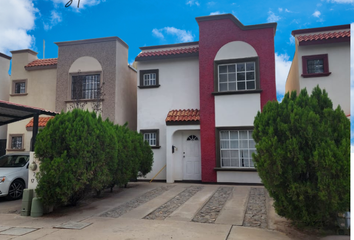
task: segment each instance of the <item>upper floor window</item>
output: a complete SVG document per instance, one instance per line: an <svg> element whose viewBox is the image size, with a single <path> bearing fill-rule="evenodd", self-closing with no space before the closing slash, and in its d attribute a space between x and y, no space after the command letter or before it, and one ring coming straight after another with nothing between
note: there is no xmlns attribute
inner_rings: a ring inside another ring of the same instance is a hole
<svg viewBox="0 0 354 240"><path fill-rule="evenodd" d="M25 93L25 82L19 82L15 83L15 93L18 94Z"/></svg>
<svg viewBox="0 0 354 240"><path fill-rule="evenodd" d="M256 89L256 79L255 62L242 62L240 63L222 64L218 65L218 73L219 79L218 77L219 90L220 92L225 91L251 90Z"/></svg>
<svg viewBox="0 0 354 240"><path fill-rule="evenodd" d="M71 93L72 99L94 99L99 98L98 93L100 90L100 75L98 74L93 74L91 75L81 75L73 76L72 78L72 82Z"/></svg>
<svg viewBox="0 0 354 240"><path fill-rule="evenodd" d="M160 86L159 83L159 71L158 69L155 69L151 70L141 70L140 73L140 84L139 88L155 88Z"/></svg>
<svg viewBox="0 0 354 240"><path fill-rule="evenodd" d="M25 79L23 80L13 80L12 83L12 95L26 95L27 91L26 86L27 88L26 84L27 86L27 80Z"/></svg>
<svg viewBox="0 0 354 240"><path fill-rule="evenodd" d="M303 72L302 77L316 77L327 76L331 74L331 72L329 72L328 59L328 54L322 54L320 55L314 55L302 56L302 62Z"/></svg>
<svg viewBox="0 0 354 240"><path fill-rule="evenodd" d="M156 85L156 73L147 73L143 75L144 81L144 86L151 86Z"/></svg>
<svg viewBox="0 0 354 240"><path fill-rule="evenodd" d="M259 93L263 90L260 89L259 62L258 57L251 57L247 58L224 60L219 60L214 62L214 90L213 95L237 94L254 93Z"/></svg>

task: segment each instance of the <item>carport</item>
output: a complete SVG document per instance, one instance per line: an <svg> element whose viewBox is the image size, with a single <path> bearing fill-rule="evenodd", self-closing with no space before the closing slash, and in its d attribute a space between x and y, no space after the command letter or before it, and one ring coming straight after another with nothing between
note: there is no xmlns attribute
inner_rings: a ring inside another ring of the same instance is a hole
<svg viewBox="0 0 354 240"><path fill-rule="evenodd" d="M0 100L0 126L23 120L29 118L33 117L33 121L32 140L30 148L30 151L34 151L34 147L36 139L36 136L38 132L38 123L39 115L43 115L41 114L53 116L60 114L56 112L50 111L43 109L24 105L13 103L6 101Z"/></svg>

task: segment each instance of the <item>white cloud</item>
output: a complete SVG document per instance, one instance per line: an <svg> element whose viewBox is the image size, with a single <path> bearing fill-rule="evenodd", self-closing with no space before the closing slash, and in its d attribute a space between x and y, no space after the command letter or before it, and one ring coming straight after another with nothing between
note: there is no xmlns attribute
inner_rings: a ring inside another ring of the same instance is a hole
<svg viewBox="0 0 354 240"><path fill-rule="evenodd" d="M10 1L1 1L0 14L0 52L7 54L12 50L16 50L30 48L34 45L35 40L34 36L29 34L28 31L34 29L35 25L36 13L39 11L33 5L31 0L12 0Z"/></svg>
<svg viewBox="0 0 354 240"><path fill-rule="evenodd" d="M212 1L213 2L209 2L206 4L210 7L216 4L216 3Z"/></svg>
<svg viewBox="0 0 354 240"><path fill-rule="evenodd" d="M169 34L177 36L178 39L183 42L189 42L194 40L194 38L191 33L191 32L184 30L179 29L172 27L165 27L164 30Z"/></svg>
<svg viewBox="0 0 354 240"><path fill-rule="evenodd" d="M291 65L291 63L293 62L289 61L289 56L285 53L286 54L281 54L275 53L276 76L276 88L277 94L284 95L285 91L285 85L286 81Z"/></svg>
<svg viewBox="0 0 354 240"><path fill-rule="evenodd" d="M49 23L43 23L44 27L44 28L46 31L51 29L51 28L57 24L62 21L61 13L58 12L54 10L52 10L51 13L51 15Z"/></svg>
<svg viewBox="0 0 354 240"><path fill-rule="evenodd" d="M295 38L290 34L289 40L288 44L293 45L295 44Z"/></svg>
<svg viewBox="0 0 354 240"><path fill-rule="evenodd" d="M289 13L293 12L287 9L285 9L285 12Z"/></svg>
<svg viewBox="0 0 354 240"><path fill-rule="evenodd" d="M319 18L321 14L319 10L318 12L317 9L312 15L315 17Z"/></svg>
<svg viewBox="0 0 354 240"><path fill-rule="evenodd" d="M153 35L159 38L164 39L164 35L162 34L161 30L159 30L155 28L155 29L152 30Z"/></svg>
<svg viewBox="0 0 354 240"><path fill-rule="evenodd" d="M156 29L156 28L152 30L153 35L159 38L164 39L164 34L161 32L165 32L166 34L173 35L177 37L178 41L183 42L190 42L194 40L194 36L192 35L190 31L182 30L183 29L178 29L174 27L165 27L161 29Z"/></svg>
<svg viewBox="0 0 354 240"><path fill-rule="evenodd" d="M343 4L352 3L353 5L354 1L354 0L332 0L327 2L338 3Z"/></svg>
<svg viewBox="0 0 354 240"><path fill-rule="evenodd" d="M281 12L284 10L282 8L278 8L278 11Z"/></svg>
<svg viewBox="0 0 354 240"><path fill-rule="evenodd" d="M194 0L190 0L186 2L186 4L191 6L195 5L200 6L200 3L198 1Z"/></svg>
<svg viewBox="0 0 354 240"><path fill-rule="evenodd" d="M210 15L214 15L225 14L224 12L217 11L215 12L211 12Z"/></svg>
<svg viewBox="0 0 354 240"><path fill-rule="evenodd" d="M100 2L104 2L107 0L80 0L79 7L79 8L83 8L87 6L92 6L102 3ZM54 4L58 7L65 7L65 5L70 1L68 0L52 0ZM77 8L78 4L78 0L73 0L71 5L69 6L72 7Z"/></svg>
<svg viewBox="0 0 354 240"><path fill-rule="evenodd" d="M268 22L276 22L280 20L281 18L280 17L275 15L272 11L269 11L268 14L269 15L267 19Z"/></svg>

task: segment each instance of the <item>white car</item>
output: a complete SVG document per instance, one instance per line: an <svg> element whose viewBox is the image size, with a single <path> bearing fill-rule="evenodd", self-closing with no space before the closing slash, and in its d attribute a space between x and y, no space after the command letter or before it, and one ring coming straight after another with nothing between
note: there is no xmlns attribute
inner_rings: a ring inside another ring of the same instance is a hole
<svg viewBox="0 0 354 240"><path fill-rule="evenodd" d="M28 173L29 157L29 153L14 153L10 154L4 155L0 157L0 197L6 197L11 200L19 199L22 198L23 190L27 187L28 183Z"/></svg>

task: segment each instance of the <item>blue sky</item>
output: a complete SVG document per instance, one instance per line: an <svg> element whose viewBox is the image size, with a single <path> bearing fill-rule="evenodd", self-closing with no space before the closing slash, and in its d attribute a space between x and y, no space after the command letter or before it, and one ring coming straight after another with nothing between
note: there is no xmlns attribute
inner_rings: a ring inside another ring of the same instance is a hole
<svg viewBox="0 0 354 240"><path fill-rule="evenodd" d="M139 47L145 46L193 41L199 41L199 30L195 17L226 13L230 13L236 16L244 25L248 25L274 22L278 23L275 39L275 45L277 81L277 93L279 101L284 94L285 82L295 49L294 40L291 34L292 30L353 23L354 7L354 0L273 1L244 1L220 0L216 1L192 0L181 0L169 1L153 0L149 1L143 0L128 1L110 0L80 0L80 8L77 7L78 0L74 0L69 8L64 7L68 0L0 0L0 51L11 56L10 51L28 48L38 52L38 57L43 58L43 39L46 43L45 58L57 58L58 49L54 42L114 36L118 36L129 45L129 57L128 62L132 63L140 51Z"/></svg>

